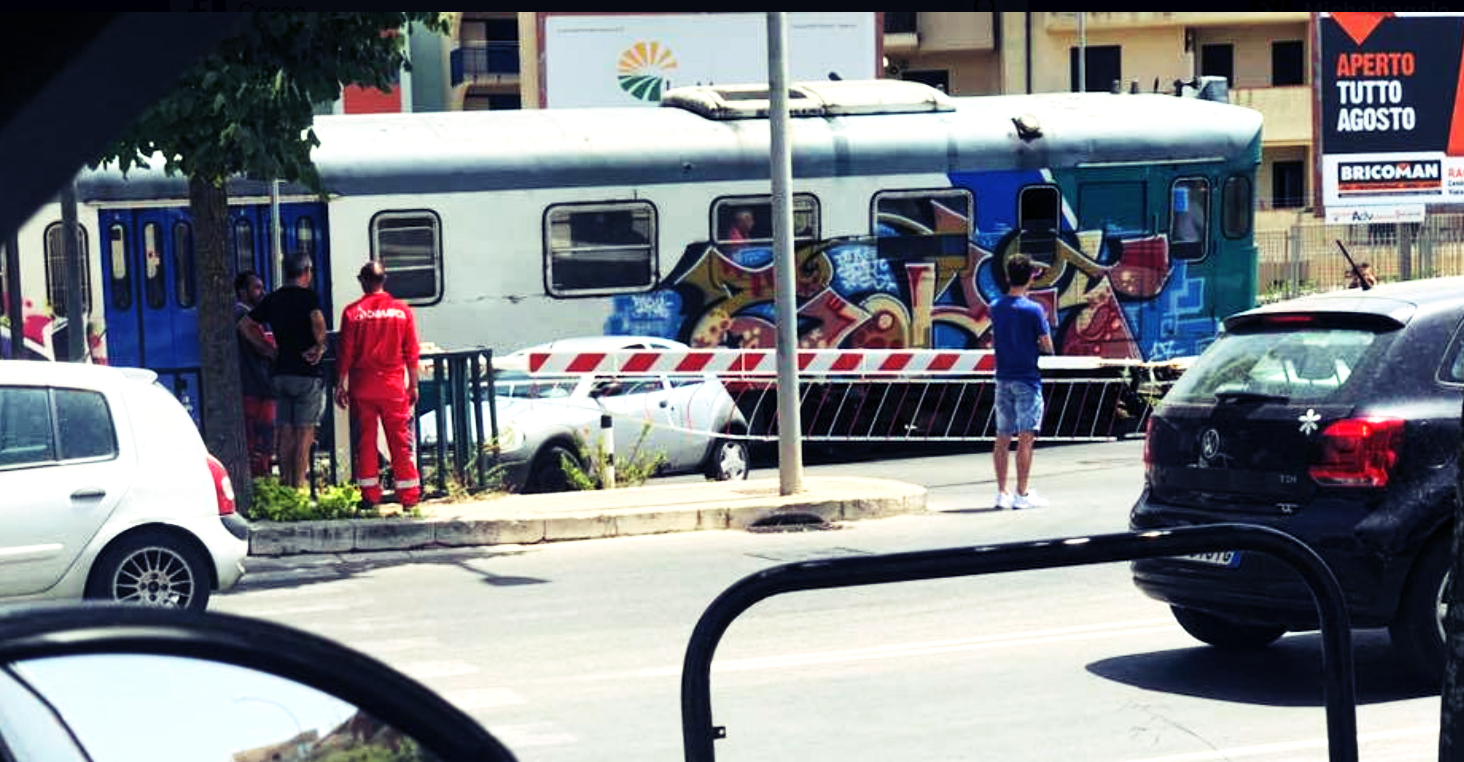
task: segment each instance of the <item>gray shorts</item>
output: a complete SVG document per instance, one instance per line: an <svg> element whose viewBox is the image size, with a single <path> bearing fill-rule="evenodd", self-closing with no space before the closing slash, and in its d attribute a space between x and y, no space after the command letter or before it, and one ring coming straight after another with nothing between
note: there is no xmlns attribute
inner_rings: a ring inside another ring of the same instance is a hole
<svg viewBox="0 0 1464 762"><path fill-rule="evenodd" d="M326 407L325 383L323 378L315 377L287 375L278 375L273 377L272 381L276 394L276 426L318 426Z"/></svg>

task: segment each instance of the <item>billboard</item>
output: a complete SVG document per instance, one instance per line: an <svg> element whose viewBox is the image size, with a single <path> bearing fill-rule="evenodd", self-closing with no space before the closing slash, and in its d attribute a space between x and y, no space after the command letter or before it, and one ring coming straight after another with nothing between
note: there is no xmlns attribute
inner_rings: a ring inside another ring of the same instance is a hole
<svg viewBox="0 0 1464 762"><path fill-rule="evenodd" d="M1464 203L1464 100L1459 96L1464 83L1461 54L1464 50L1464 13L1334 12L1318 14L1317 29L1320 62L1318 138L1323 204L1330 218L1341 214L1379 219L1417 216L1423 206Z"/></svg>
<svg viewBox="0 0 1464 762"><path fill-rule="evenodd" d="M658 106L662 92L673 87L693 85L764 83L768 82L767 13L542 13L543 104L548 107ZM788 12L785 52L789 81L840 79L872 79L880 76L881 37L877 12Z"/></svg>

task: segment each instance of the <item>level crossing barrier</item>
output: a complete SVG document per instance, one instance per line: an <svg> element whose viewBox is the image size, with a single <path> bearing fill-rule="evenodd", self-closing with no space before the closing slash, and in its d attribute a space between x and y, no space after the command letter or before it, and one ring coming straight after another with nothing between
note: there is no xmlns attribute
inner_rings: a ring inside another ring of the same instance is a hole
<svg viewBox="0 0 1464 762"><path fill-rule="evenodd" d="M991 350L894 350L799 350L798 356L801 438L806 441L929 442L994 441L995 356ZM1045 413L1038 437L1051 441L1107 441L1143 431L1154 398L1162 394L1168 376L1165 365L1126 360L1068 356L1041 357ZM704 374L715 375L734 398L746 424L745 431L700 432L765 441L777 440L776 351L772 350L690 349L686 350L626 350L591 352L529 352L526 370L532 376L593 374L601 377Z"/></svg>
<svg viewBox="0 0 1464 762"><path fill-rule="evenodd" d="M1330 762L1358 762L1354 673L1349 616L1338 581L1318 554L1295 537L1270 527L1240 523L1221 523L1169 529L864 556L830 558L779 565L748 575L725 590L710 604L696 624L687 647L681 675L681 696L684 758L689 762L714 762L714 740L726 737L726 728L713 724L709 675L716 646L735 618L762 600L784 593L1072 566L1228 550L1253 550L1271 555L1296 570L1313 595L1318 610L1322 645L1322 681Z"/></svg>

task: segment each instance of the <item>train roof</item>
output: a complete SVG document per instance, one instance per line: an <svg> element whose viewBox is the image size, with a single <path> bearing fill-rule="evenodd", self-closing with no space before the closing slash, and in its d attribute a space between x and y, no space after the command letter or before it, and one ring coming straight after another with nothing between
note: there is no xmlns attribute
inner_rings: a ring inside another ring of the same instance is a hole
<svg viewBox="0 0 1464 762"><path fill-rule="evenodd" d="M317 116L313 128L320 141L312 156L329 192L338 195L409 194L526 189L568 186L623 186L768 178L771 127L764 108L734 108L757 100L755 94L731 97L732 109L717 113L713 94L671 91L662 107L584 108ZM1072 167L1077 165L1258 156L1262 116L1252 109L1190 97L1156 94L1075 93L950 97L920 85L929 96L922 106L917 90L884 88L846 89L844 104L810 109L810 102L790 99L789 141L795 178ZM151 170L134 169L125 181L115 169L82 172L77 197L92 202L187 198L185 180L165 177L157 160ZM268 194L266 184L241 180L230 185L235 196Z"/></svg>

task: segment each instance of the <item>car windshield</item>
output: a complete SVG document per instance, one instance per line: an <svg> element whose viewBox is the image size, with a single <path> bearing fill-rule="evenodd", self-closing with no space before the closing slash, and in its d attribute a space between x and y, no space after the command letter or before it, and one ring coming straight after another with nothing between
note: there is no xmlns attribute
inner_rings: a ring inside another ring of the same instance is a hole
<svg viewBox="0 0 1464 762"><path fill-rule="evenodd" d="M570 397L579 381L579 376L539 376L516 370L503 370L495 373L494 379L496 396L529 399L542 399L563 398Z"/></svg>
<svg viewBox="0 0 1464 762"><path fill-rule="evenodd" d="M1291 402L1314 403L1326 401L1343 387L1378 335L1371 331L1352 328L1226 334L1204 353L1171 390L1169 399L1186 402L1212 402L1218 397L1228 395L1255 395L1284 398Z"/></svg>

